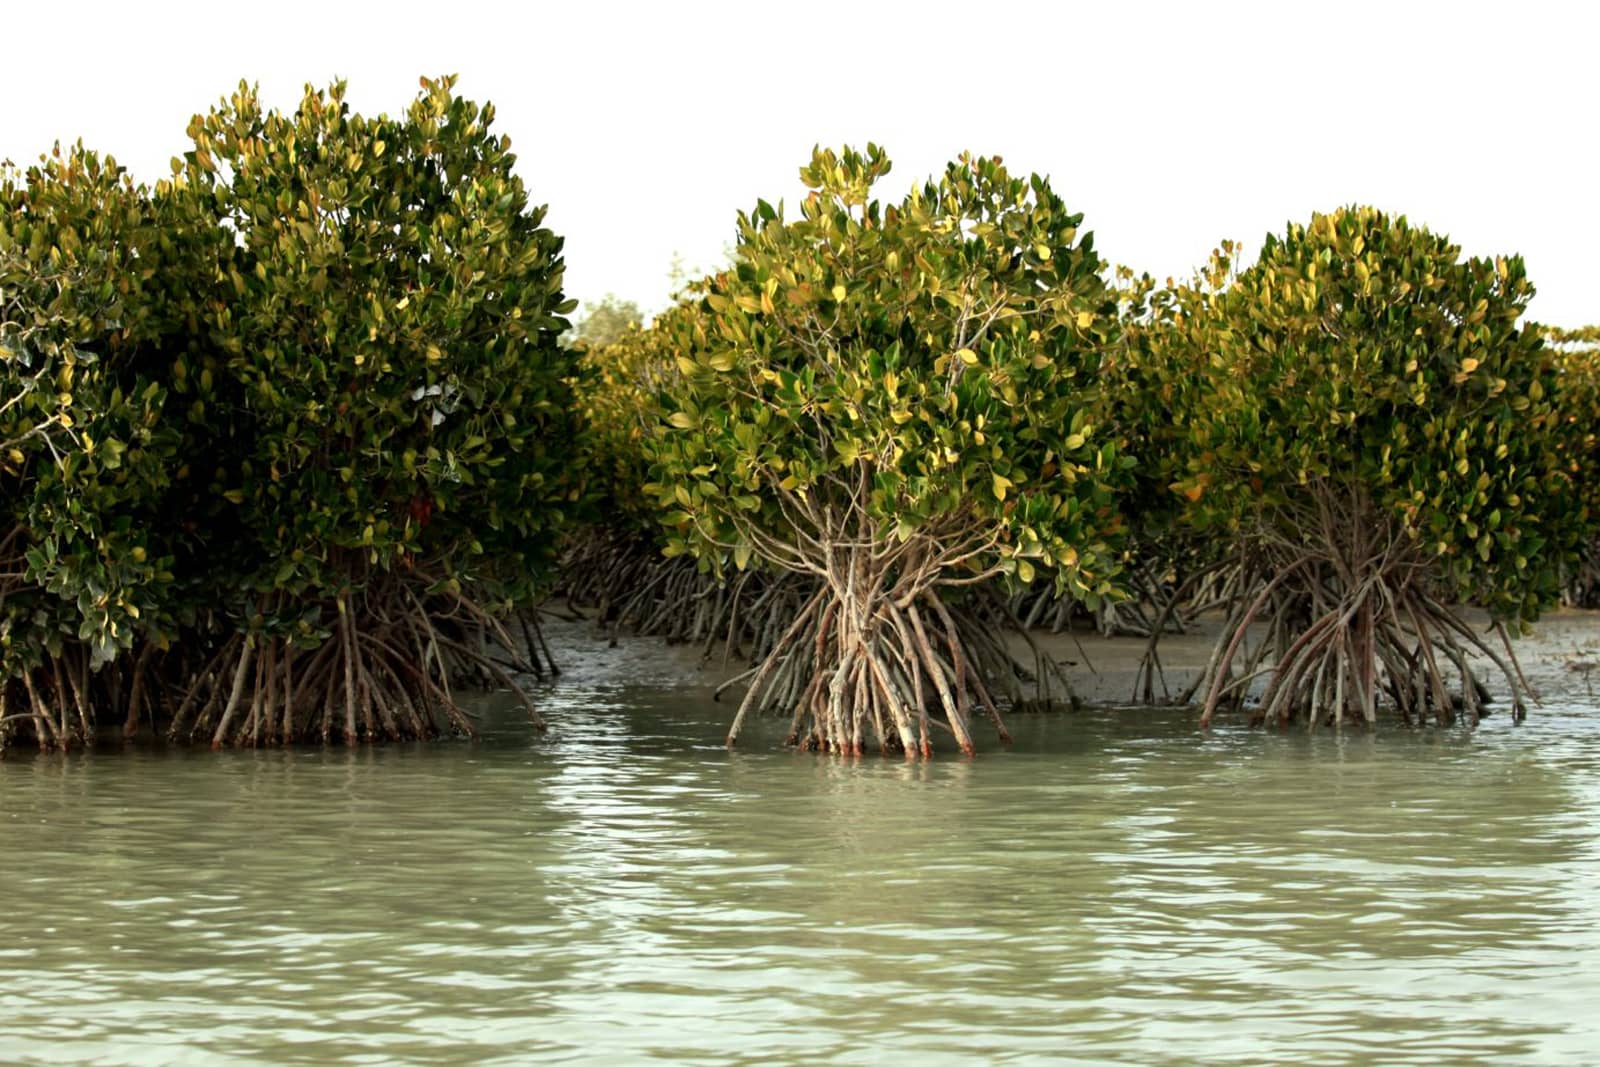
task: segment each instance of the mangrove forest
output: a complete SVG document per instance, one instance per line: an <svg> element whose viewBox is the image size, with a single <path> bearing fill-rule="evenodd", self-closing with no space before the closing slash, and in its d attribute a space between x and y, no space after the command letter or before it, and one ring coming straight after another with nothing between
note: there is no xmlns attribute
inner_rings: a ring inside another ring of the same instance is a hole
<svg viewBox="0 0 1600 1067"><path fill-rule="evenodd" d="M188 123L189 148L154 185L138 184L110 157L77 143L0 172L0 744L82 749L107 732L219 747L419 739L475 732L463 692L508 690L540 721L527 682L557 673L539 624L549 611L577 614L602 638L625 631L696 645L724 664L729 746L752 716L779 716L790 746L840 755L974 753L978 736L1008 738L1007 715L1077 706L1073 669L1040 640L1043 630L1131 635L1144 649L1134 701L1188 704L1201 727L1224 713L1261 725L1473 724L1497 705L1519 720L1536 701L1513 639L1553 606L1598 598L1600 333L1529 321L1533 285L1516 254L1476 257L1406 217L1356 204L1308 212L1251 248L1227 240L1188 278L1155 279L1094 243L1092 207L996 156L964 154L928 178L897 186L882 147L817 148L801 166L799 200L761 199L731 220L734 243L722 268L686 282L667 311L574 323L562 252L490 106L463 99L446 76L429 80L396 116L356 114L341 83L308 89L292 112L268 108L248 83ZM1180 683L1162 670L1163 641L1204 621L1214 643L1206 664Z"/></svg>

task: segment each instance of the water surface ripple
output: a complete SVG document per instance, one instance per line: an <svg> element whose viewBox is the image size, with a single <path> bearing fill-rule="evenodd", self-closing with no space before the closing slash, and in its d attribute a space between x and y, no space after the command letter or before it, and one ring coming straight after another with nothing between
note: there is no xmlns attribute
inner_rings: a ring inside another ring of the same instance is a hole
<svg viewBox="0 0 1600 1067"><path fill-rule="evenodd" d="M1270 733L1227 727L1201 738L1185 713L1132 711L1017 717L1015 747L920 765L871 758L852 763L781 752L777 724L761 724L732 755L718 744L729 714L674 655L642 642L607 651L565 634L572 673L540 696L553 728L542 740L491 700L485 741L351 750L195 753L148 748L82 757L9 756L0 766L0 1059L7 1062L322 1063L591 1061L1078 1062L1580 1062L1600 1054L1600 719L1583 708L1545 707L1520 729L1496 717L1476 732Z"/></svg>

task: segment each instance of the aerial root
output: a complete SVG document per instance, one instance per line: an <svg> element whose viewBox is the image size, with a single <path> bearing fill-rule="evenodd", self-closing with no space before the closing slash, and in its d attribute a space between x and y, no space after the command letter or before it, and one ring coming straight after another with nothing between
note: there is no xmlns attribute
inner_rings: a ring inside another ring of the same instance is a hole
<svg viewBox="0 0 1600 1067"><path fill-rule="evenodd" d="M1312 505L1297 516L1301 529L1315 532L1297 540L1269 535L1245 544L1225 569L1231 588L1228 617L1206 666L1178 700L1202 702L1200 725L1207 728L1221 709L1242 709L1251 701L1250 723L1375 724L1380 707L1390 707L1403 722L1449 724L1460 718L1474 726L1487 711L1490 693L1474 671L1474 659L1489 664L1505 681L1517 721L1536 697L1521 670L1503 626L1492 626L1501 646L1496 649L1433 592L1431 563L1411 536L1358 497L1351 499L1317 486Z"/></svg>
<svg viewBox="0 0 1600 1067"><path fill-rule="evenodd" d="M420 595L408 585L394 581L356 593L347 589L336 597L331 631L314 647L293 636L253 633L232 635L193 678L167 730L173 740L208 740L212 746L289 744L301 740L357 742L428 739L447 734L477 736L474 721L457 700L453 688L464 683L507 689L522 703L536 727L544 729L542 718L515 675L541 675L534 658L549 653L528 627L529 652L525 655L502 620L462 593Z"/></svg>
<svg viewBox="0 0 1600 1067"><path fill-rule="evenodd" d="M789 715L788 743L801 749L855 756L869 749L931 759L935 750L935 731L948 735L962 753L976 752L972 720L982 713L1003 742L1011 740L989 685L998 679L1014 705L1023 705L1022 683L1051 679L1049 668L1035 675L1021 666L991 626L979 624L928 588L902 603L880 595L861 608L823 586L808 599L759 665L724 684L747 686L726 741L734 745L749 713L773 713ZM1067 699L1064 679L1057 674L1047 691Z"/></svg>
<svg viewBox="0 0 1600 1067"><path fill-rule="evenodd" d="M602 632L615 644L623 630L639 636L664 638L669 644L700 645L703 659L709 660L720 651L723 665L736 658L761 659L816 588L815 580L798 574L743 571L725 579L702 569L689 557L666 558L652 537L631 531L607 529L577 540L561 562L562 578L555 595L576 613L590 610Z"/></svg>

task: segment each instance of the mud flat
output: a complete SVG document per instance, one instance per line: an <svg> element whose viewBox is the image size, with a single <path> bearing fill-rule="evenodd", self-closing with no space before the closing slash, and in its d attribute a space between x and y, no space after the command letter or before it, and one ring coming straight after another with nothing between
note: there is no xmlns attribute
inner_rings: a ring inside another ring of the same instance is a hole
<svg viewBox="0 0 1600 1067"><path fill-rule="evenodd" d="M1600 707L1600 611L1563 609L1541 619L1530 635L1514 639L1513 645L1527 678L1545 704ZM1069 673L1081 699L1088 703L1122 705L1142 703L1135 694L1140 664L1149 644L1145 639L1125 637L1106 638L1094 633L1034 634L1041 648L1060 661L1073 663ZM1158 648L1167 689L1176 696L1204 669L1222 623L1220 615L1201 618L1188 632L1164 636ZM1492 670L1481 670L1480 675L1498 696L1501 685ZM1489 618L1482 612L1466 613L1475 628L1486 627ZM1479 667L1490 666L1480 659Z"/></svg>

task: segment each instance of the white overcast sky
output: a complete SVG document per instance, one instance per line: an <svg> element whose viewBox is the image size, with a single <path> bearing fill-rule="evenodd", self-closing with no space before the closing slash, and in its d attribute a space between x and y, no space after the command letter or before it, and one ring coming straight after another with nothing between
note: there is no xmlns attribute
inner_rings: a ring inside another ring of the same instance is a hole
<svg viewBox="0 0 1600 1067"><path fill-rule="evenodd" d="M165 176L168 159L186 149L185 124L244 79L259 83L269 103L292 108L304 83L348 78L352 105L365 112L400 112L415 94L419 74L458 72L460 93L497 104L497 128L512 137L522 175L566 242L568 294L589 302L611 291L653 310L666 304L671 258L713 265L732 238L735 213L759 197L796 199L797 169L815 144L882 143L896 164L881 194L892 199L964 149L1003 155L1013 169L1045 172L1072 209L1082 211L1103 256L1161 276L1188 272L1224 236L1256 247L1265 232L1347 202L1369 202L1450 234L1470 254L1523 253L1539 292L1532 315L1564 326L1600 321L1600 225L1595 166L1600 130L1600 6L1589 2L1412 3L1408 2L1146 3L836 2L484 4L463 0L423 3L101 3L9 4L0 17L0 156L25 164L59 138L111 152L143 181Z"/></svg>

